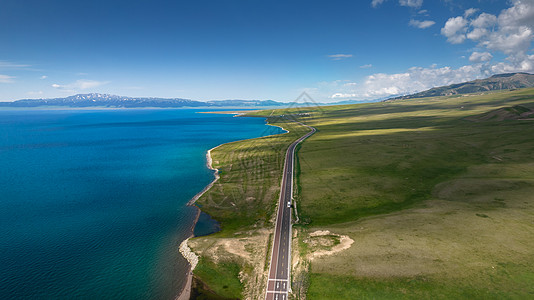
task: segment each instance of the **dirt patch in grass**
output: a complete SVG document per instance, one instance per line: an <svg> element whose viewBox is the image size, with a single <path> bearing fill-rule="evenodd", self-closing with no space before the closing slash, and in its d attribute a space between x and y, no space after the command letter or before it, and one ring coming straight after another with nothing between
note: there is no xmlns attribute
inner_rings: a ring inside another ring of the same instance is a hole
<svg viewBox="0 0 534 300"><path fill-rule="evenodd" d="M303 241L308 244L308 248L310 253L308 257L309 261L319 257L333 255L337 253L345 250L351 247L354 242L355 241L346 235L341 235L332 233L328 230L318 230L309 234L308 238Z"/></svg>
<svg viewBox="0 0 534 300"><path fill-rule="evenodd" d="M415 279L426 281L425 285L430 289L439 287L444 290L461 289L472 292L488 290L510 296L518 293L523 296L532 295L534 288L523 282L525 277L534 279L534 223L533 219L534 211L534 187L525 187L520 189L500 193L507 205L498 209L491 207L482 207L477 204L438 199L426 201L418 207L387 215L367 218L357 222L337 225L328 229L349 236L356 241L352 247L333 256L316 257L312 263L312 280L315 273L324 276L349 276L355 279L373 279L383 283L393 280L397 287L410 288L409 280ZM355 288L354 293L362 291Z"/></svg>
<svg viewBox="0 0 534 300"><path fill-rule="evenodd" d="M237 297L245 299L258 299L262 297L266 282L265 259L265 248L268 243L270 231L262 229L240 233L238 237L233 238L201 237L191 239L189 243L201 258L200 266L203 260L209 262L207 265L214 277L220 278L220 281L210 280L211 276L207 276L203 273L198 274L208 286L213 286L220 291L225 286L224 281L227 280L231 281L235 279L224 278L231 275L241 283L242 287L241 295L233 295L233 297ZM224 272L228 263L232 263L239 266L239 273L234 273Z"/></svg>

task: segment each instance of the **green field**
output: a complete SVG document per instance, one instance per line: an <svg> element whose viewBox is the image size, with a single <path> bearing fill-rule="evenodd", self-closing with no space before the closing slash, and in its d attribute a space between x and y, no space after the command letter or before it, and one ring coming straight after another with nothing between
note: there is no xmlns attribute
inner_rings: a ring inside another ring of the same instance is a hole
<svg viewBox="0 0 534 300"><path fill-rule="evenodd" d="M223 231L212 236L198 239L194 250L202 255L199 276L210 289L227 298L261 297L262 283L250 284L251 278L261 283L269 243L264 231L272 230L273 213L278 196L283 155L288 145L307 130L289 121L295 119L317 128L318 132L303 143L298 152L297 204L300 220L295 226L300 232L297 243L303 260L318 249L307 245L308 233L318 230L329 230L335 246L341 234L355 241L347 250L309 260L307 274L295 276L309 282L308 299L409 299L420 298L461 299L534 298L534 155L534 115L526 116L534 107L534 88L483 94L406 100L365 104L257 112L250 115L269 116L269 122L291 130L289 134L227 144L213 151L215 166L221 170L221 179L199 202L203 209L222 223ZM242 241L247 253L262 263L254 266L220 245L229 241ZM247 277L241 278L242 287L237 284L236 264ZM261 243L251 244L256 235ZM258 293L252 295L249 289L258 289Z"/></svg>
<svg viewBox="0 0 534 300"><path fill-rule="evenodd" d="M206 291L198 291L203 294L216 294L223 299L243 298L247 288L246 284L240 283L240 270L245 275L250 295L261 294L261 286L267 282L262 276L267 264L269 234L274 226L273 220L280 187L285 151L292 142L309 130L305 127L286 120L273 120L269 123L286 128L290 133L230 143L222 145L212 151L213 167L219 170L220 179L195 203L204 211L221 223L221 231L213 235L193 239L190 244L195 252L202 256L194 275L203 282ZM233 254L230 248L238 248L243 247L241 256Z"/></svg>
<svg viewBox="0 0 534 300"><path fill-rule="evenodd" d="M311 263L308 299L358 299L433 298L464 299L511 298L522 299L534 297L534 163L534 117L518 115L534 109L534 88L478 95L432 98L310 109L311 116L299 119L318 129L318 133L303 143L299 152L300 184L299 212L303 228L310 231L327 229L334 233L350 236L355 242L350 248L334 255L314 259ZM283 111L288 116L296 111Z"/></svg>
<svg viewBox="0 0 534 300"><path fill-rule="evenodd" d="M222 224L222 230L216 236L233 236L236 232L268 226L275 210L281 179L281 170L283 166L286 148L308 130L300 125L282 120L275 121L271 120L270 124L280 126L289 131L289 133L230 143L222 145L212 151L213 167L219 170L220 179L214 186L197 201L197 205L205 212L215 217Z"/></svg>

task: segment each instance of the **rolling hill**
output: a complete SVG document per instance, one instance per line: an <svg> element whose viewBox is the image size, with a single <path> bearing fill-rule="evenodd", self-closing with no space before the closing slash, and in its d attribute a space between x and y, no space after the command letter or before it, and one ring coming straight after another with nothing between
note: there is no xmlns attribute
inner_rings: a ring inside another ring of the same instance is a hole
<svg viewBox="0 0 534 300"><path fill-rule="evenodd" d="M520 89L521 88L534 87L534 74L524 73L508 73L504 74L498 74L485 79L479 79L467 82L449 85L447 86L437 87L421 92L410 95L402 96L394 98L392 100L430 97L441 96L449 96L453 95L484 92L498 90Z"/></svg>

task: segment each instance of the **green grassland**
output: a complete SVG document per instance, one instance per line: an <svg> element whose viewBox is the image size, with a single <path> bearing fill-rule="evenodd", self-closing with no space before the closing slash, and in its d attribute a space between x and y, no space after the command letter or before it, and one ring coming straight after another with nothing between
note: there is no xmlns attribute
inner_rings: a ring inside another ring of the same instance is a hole
<svg viewBox="0 0 534 300"><path fill-rule="evenodd" d="M296 183L297 201L300 223L295 225L302 234L297 241L302 260L312 251L302 241L308 231L328 230L337 235L346 235L355 241L349 248L333 255L315 258L308 264L308 299L412 299L416 298L467 299L534 298L534 123L531 113L534 108L534 88L474 95L427 98L365 104L255 112L248 115L268 117L270 123L291 130L286 134L226 144L212 151L214 166L220 170L221 179L197 202L201 208L222 223L222 232L195 240L193 249L202 256L195 273L209 290L224 299L244 298L243 274L258 272L252 264L215 246L228 239L238 240L261 235L261 228L272 230L275 207L279 191L284 154L289 144L308 130L290 121L297 120L317 128L318 132L299 146ZM263 233L264 243L247 245L261 263L261 271L265 271L269 240Z"/></svg>
<svg viewBox="0 0 534 300"><path fill-rule="evenodd" d="M283 166L286 148L309 129L283 119L277 120L272 119L270 123L288 129L289 133L230 143L219 146L211 152L213 167L219 170L220 179L195 203L204 211L221 223L221 231L210 236L196 238L191 241L193 250L202 256L194 272L197 279L203 282L196 292L203 295L200 299L215 294L221 299L234 299L243 297L244 286L240 281L240 272L244 272L252 279L265 270L268 242L260 245L249 243L245 246L250 254L251 259L246 259L233 255L219 245L231 239L234 245L238 244L241 238L260 235L259 231L265 228L271 230L274 226L273 219L279 193ZM264 283L260 276L258 286Z"/></svg>
<svg viewBox="0 0 534 300"><path fill-rule="evenodd" d="M310 231L327 229L337 234L347 235L355 241L350 248L335 255L318 258L311 261L309 299L396 299L433 298L464 299L513 298L517 299L534 298L534 151L534 117L528 114L534 107L534 88L485 94L403 100L368 104L287 110L276 113L287 115L309 112L309 116L298 115L300 120L317 128L318 132L303 143L299 152L299 213L302 227Z"/></svg>
<svg viewBox="0 0 534 300"><path fill-rule="evenodd" d="M216 236L233 236L236 232L268 226L275 210L280 187L285 152L289 144L308 131L305 127L285 120L273 120L269 124L279 126L289 131L289 133L230 143L222 145L212 151L213 167L219 170L220 178L213 187L200 198L196 204L205 212L215 217L222 224L222 229Z"/></svg>

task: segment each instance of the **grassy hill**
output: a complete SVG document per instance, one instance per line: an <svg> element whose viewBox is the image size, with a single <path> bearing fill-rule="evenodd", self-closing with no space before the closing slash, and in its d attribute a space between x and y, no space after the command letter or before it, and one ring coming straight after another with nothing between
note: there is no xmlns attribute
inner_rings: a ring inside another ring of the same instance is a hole
<svg viewBox="0 0 534 300"><path fill-rule="evenodd" d="M524 88L534 87L534 74L522 73L509 73L505 74L498 74L485 79L479 79L472 81L429 89L429 90L410 95L399 97L395 99L408 99L429 97L442 96L447 96L460 94L477 93L499 90L517 89Z"/></svg>

